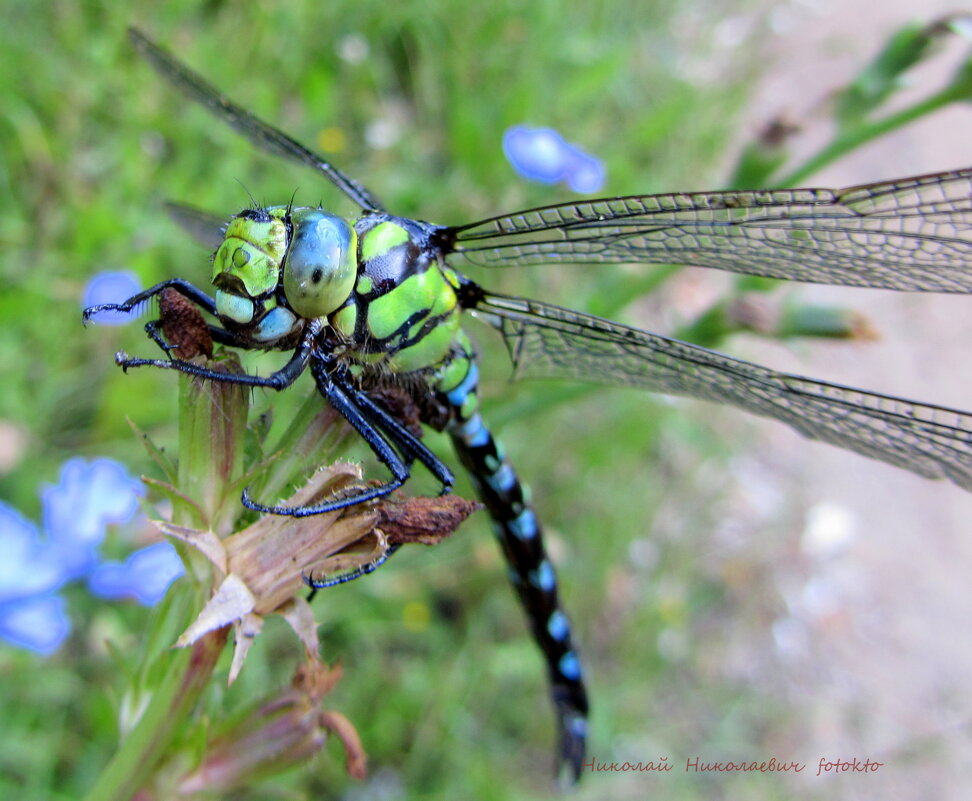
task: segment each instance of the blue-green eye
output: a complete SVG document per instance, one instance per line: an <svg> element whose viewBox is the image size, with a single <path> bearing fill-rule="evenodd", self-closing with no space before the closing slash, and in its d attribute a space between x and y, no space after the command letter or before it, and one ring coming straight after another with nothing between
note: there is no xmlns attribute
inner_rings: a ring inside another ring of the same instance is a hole
<svg viewBox="0 0 972 801"><path fill-rule="evenodd" d="M284 264L283 284L287 301L296 313L306 319L326 316L341 306L352 292L357 271L357 239L355 231L346 220L316 209L301 209L293 213L293 236Z"/></svg>

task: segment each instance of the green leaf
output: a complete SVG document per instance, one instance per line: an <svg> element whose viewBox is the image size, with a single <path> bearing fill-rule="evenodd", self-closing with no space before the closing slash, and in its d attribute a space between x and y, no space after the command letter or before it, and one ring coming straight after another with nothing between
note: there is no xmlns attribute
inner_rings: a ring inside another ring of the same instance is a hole
<svg viewBox="0 0 972 801"><path fill-rule="evenodd" d="M174 484L177 480L177 467L164 451L156 445L149 435L144 431L130 418L126 417L128 424L136 436L146 449L150 457L159 467L170 484Z"/></svg>
<svg viewBox="0 0 972 801"><path fill-rule="evenodd" d="M886 101L888 97L901 87L903 74L928 56L943 31L937 26L928 26L912 23L894 32L877 56L835 97L835 115L840 127L849 127L872 112Z"/></svg>

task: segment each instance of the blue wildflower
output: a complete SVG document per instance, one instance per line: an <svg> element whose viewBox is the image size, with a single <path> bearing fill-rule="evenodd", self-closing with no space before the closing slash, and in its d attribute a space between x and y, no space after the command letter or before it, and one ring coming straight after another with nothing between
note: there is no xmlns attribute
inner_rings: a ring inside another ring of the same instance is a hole
<svg viewBox="0 0 972 801"><path fill-rule="evenodd" d="M549 128L530 128L523 126L513 126L503 134L503 150L508 160L517 172L528 179L548 184L566 181L571 190L582 193L592 193L602 189L606 172L601 161L578 147L565 141L557 131Z"/></svg>
<svg viewBox="0 0 972 801"><path fill-rule="evenodd" d="M70 621L66 613L64 599L57 595L51 594L23 599L17 602L0 605L0 637L17 646L47 656L55 652L70 632Z"/></svg>
<svg viewBox="0 0 972 801"><path fill-rule="evenodd" d="M64 580L64 572L60 563L55 557L55 546L42 541L34 523L26 519L14 508L0 500L0 604L24 597L42 594L60 586Z"/></svg>
<svg viewBox="0 0 972 801"><path fill-rule="evenodd" d="M54 652L71 631L64 600L55 593L67 582L91 573L92 586L102 587L106 582L111 583L112 565L104 565L105 574L97 567L99 546L109 524L129 522L137 510L143 485L128 475L123 466L109 459L96 459L89 463L81 459L71 459L62 466L59 483L42 488L43 531L9 505L0 502L0 637L15 645L46 655ZM132 554L122 568L132 568L131 580L140 586L120 594L134 595L145 604L158 600L181 569L175 550L168 543L159 543ZM121 581L116 575L113 580L114 587L121 587Z"/></svg>
<svg viewBox="0 0 972 801"><path fill-rule="evenodd" d="M18 646L46 655L55 651L70 631L70 622L66 615L63 600L53 593L65 580L63 567L56 557L56 547L40 538L36 526L7 504L0 502L0 637Z"/></svg>
<svg viewBox="0 0 972 801"><path fill-rule="evenodd" d="M105 562L97 566L88 579L89 588L96 596L112 599L132 596L145 606L155 605L165 594L170 583L184 573L184 566L173 546L167 542L159 542L136 551L123 562Z"/></svg>
<svg viewBox="0 0 972 801"><path fill-rule="evenodd" d="M141 291L141 283L131 271L106 271L97 274L89 280L84 290L82 302L82 308L108 303L119 303ZM98 323L108 325L124 325L138 315L138 309L134 309L130 312L103 311L93 315L91 319Z"/></svg>
<svg viewBox="0 0 972 801"><path fill-rule="evenodd" d="M51 543L57 547L57 557L67 578L75 578L88 572L97 561L97 549L104 537L107 525L128 522L137 510L139 497L144 493L141 483L129 476L123 465L106 458L96 459L89 463L80 458L72 458L62 465L58 484L44 487L41 493L44 529Z"/></svg>

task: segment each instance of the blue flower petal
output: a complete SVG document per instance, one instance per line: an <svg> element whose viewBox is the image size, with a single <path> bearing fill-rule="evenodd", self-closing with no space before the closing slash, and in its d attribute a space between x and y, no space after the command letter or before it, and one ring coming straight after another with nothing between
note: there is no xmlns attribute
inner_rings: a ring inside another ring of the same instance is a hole
<svg viewBox="0 0 972 801"><path fill-rule="evenodd" d="M160 542L135 552L126 559L125 563L107 562L98 566L89 577L89 587L94 594L104 598L117 598L133 596L145 606L153 605L163 598L172 581L184 574L184 566L174 547L166 542Z"/></svg>
<svg viewBox="0 0 972 801"><path fill-rule="evenodd" d="M89 463L82 459L76 458L63 463L58 485L43 487L41 494L43 506L44 527L51 543L57 546L58 557L72 575L81 575L94 565L96 558L95 550L104 537L106 526L111 523L121 523L129 521L138 507L138 499L144 492L141 483L130 477L123 465L108 458L97 459Z"/></svg>
<svg viewBox="0 0 972 801"><path fill-rule="evenodd" d="M533 129L522 126L515 126L508 129L503 135L503 150L508 160L518 173L529 179L553 185L564 177L563 154L566 143L557 131L549 128L539 128Z"/></svg>
<svg viewBox="0 0 972 801"><path fill-rule="evenodd" d="M55 589L70 577L50 544L41 542L35 525L24 517L15 509L0 501L0 603L19 600Z"/></svg>
<svg viewBox="0 0 972 801"><path fill-rule="evenodd" d="M531 180L549 184L566 181L572 190L584 193L596 192L603 187L605 172L602 162L574 145L567 143L559 133L549 128L530 128L523 126L512 126L503 135L503 150L510 163L519 174Z"/></svg>
<svg viewBox="0 0 972 801"><path fill-rule="evenodd" d="M71 624L66 612L63 599L55 595L44 595L0 605L0 636L15 645L46 655L53 653L60 645L70 632Z"/></svg>
<svg viewBox="0 0 972 801"><path fill-rule="evenodd" d="M565 152L565 168L568 186L575 192L588 194L600 191L604 185L605 171L603 164L600 160L586 153L573 145L567 145Z"/></svg>
<svg viewBox="0 0 972 801"><path fill-rule="evenodd" d="M91 278L84 289L82 304L82 308L108 303L121 303L141 290L140 282L135 274L129 271L104 271ZM110 311L103 311L93 315L90 319L100 324L113 325L124 325L137 316L141 309L137 308L130 312Z"/></svg>

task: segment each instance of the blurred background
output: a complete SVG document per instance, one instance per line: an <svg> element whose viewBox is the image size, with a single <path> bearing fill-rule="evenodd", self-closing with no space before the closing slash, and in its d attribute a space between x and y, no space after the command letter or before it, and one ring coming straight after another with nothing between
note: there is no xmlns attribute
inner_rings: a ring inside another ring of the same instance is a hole
<svg viewBox="0 0 972 801"><path fill-rule="evenodd" d="M447 2L190 3L6 2L0 41L0 188L7 202L0 218L0 364L0 498L32 520L42 520L41 492L70 457L113 457L137 474L154 470L126 417L171 451L176 446L176 381L161 370L123 374L112 364L115 350L152 354L140 325L80 327L81 298L88 280L104 270L129 270L146 286L176 275L206 285L209 255L166 219L163 202L176 199L229 215L251 203L323 203L344 214L354 212L321 178L261 154L177 95L134 55L123 32L135 23L245 106L331 158L402 215L450 224L575 197L565 188L529 184L502 157L502 132L516 124L551 126L605 164L603 196L727 187L741 151L775 120L795 129L786 144L793 164L816 152L832 136L833 97L917 11L908 2L662 2L603 3L507 2L477 6ZM546 524L589 678L593 709L590 755L603 762L670 759L672 774L588 774L575 797L772 798L966 798L971 787L972 640L967 637L970 500L959 491L799 437L782 426L696 403L673 402L628 391L508 383L502 343L473 327L486 359L485 410L530 486ZM368 781L347 780L336 743L308 771L291 773L240 798L530 798L548 793L553 725L541 661L527 635L485 520L474 519L436 549L404 552L377 575L316 599L325 659L342 663L346 675L328 701L357 725L372 762ZM74 633L52 656L0 645L0 796L75 799L88 789L115 748L118 697L124 688L117 652L138 651L145 607L95 599L80 585L64 589ZM734 354L794 372L960 408L972 406L965 354L972 328L967 298L904 297L885 292L786 287L773 294L860 309L880 335L878 341L782 342L743 334L719 345ZM665 334L681 330L731 288L730 278L685 270L633 305L627 294L648 269L564 267L472 275L490 287L613 316ZM966 166L970 108L954 105L868 145L804 180L809 185L844 185ZM275 623L255 647L241 679L213 701L230 710L287 679L297 649ZM890 103L901 108L947 81L968 48L952 36ZM809 766L800 776L684 774L685 758L802 761ZM818 758L857 758L887 763L877 774L815 777ZM304 379L290 392L254 400L283 421L314 388ZM922 3L922 25L957 10L955 3ZM106 546L123 555L144 534L118 531ZM272 355L245 360L263 373L280 361ZM419 475L411 491L432 492L432 482ZM428 443L445 456L448 442L432 435Z"/></svg>

